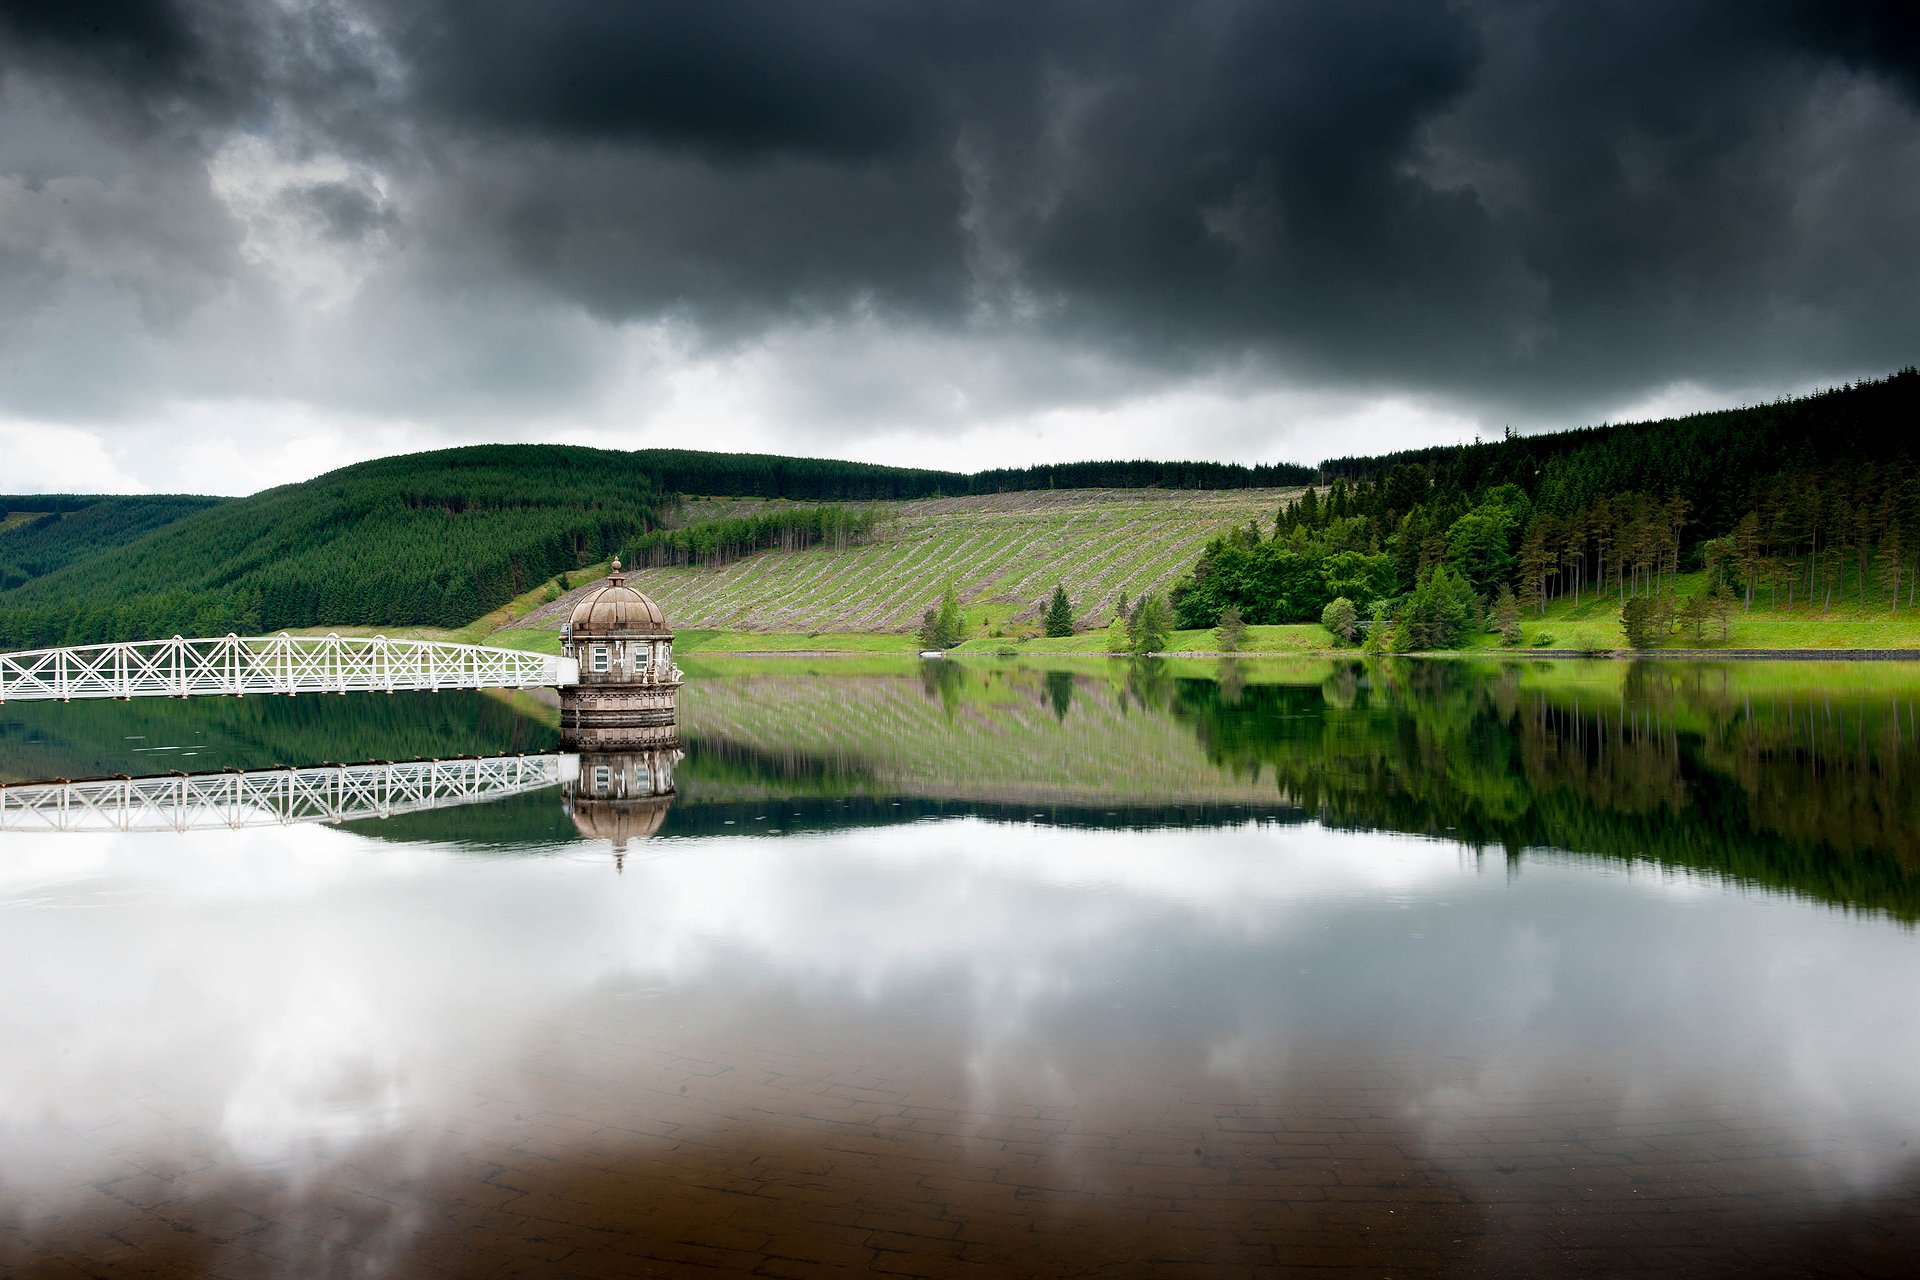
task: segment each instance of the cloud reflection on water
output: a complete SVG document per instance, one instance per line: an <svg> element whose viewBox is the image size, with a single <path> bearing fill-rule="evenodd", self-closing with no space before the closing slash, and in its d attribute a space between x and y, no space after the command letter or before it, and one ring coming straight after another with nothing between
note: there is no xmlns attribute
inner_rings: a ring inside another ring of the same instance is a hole
<svg viewBox="0 0 1920 1280"><path fill-rule="evenodd" d="M240 1161L290 1167L344 1155L375 1136L440 1130L473 1074L541 1061L555 1021L578 1009L604 1019L612 996L643 991L657 998L618 1004L626 1033L685 1037L688 1008L728 1035L753 1037L753 1011L780 1002L806 1019L851 1021L878 1043L920 1036L919 1052L949 1055L983 1096L1073 1092L1121 1061L1171 1078L1271 1079L1290 1055L1338 1046L1415 1047L1405 1114L1439 1141L1457 1117L1580 1063L1598 1091L1631 1105L1729 1095L1782 1122L1818 1117L1879 1139L1920 1137L1920 1022L1912 1016L1920 958L1905 927L1693 878L1532 861L1518 878L1449 842L1308 826L1247 825L1214 830L1086 831L963 820L779 838L703 838L645 845L620 875L580 844L529 857L481 856L442 846L390 846L324 827L164 837L10 838L0 865L0 967L35 977L0 992L0 1020L13 1029L0 1056L0 1175L20 1184L83 1155L104 1114L156 1144L180 1130L211 1129ZM1859 1185L1887 1171L1865 1154L1843 1177Z"/></svg>

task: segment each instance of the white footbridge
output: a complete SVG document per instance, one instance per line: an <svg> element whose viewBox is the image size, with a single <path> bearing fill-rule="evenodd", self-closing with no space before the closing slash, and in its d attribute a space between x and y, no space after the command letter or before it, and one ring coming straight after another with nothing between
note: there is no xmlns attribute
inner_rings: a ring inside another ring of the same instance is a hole
<svg viewBox="0 0 1920 1280"><path fill-rule="evenodd" d="M0 831L53 832L187 831L347 822L480 803L555 786L579 773L578 755L547 754L392 763L388 762L255 771L0 785Z"/></svg>
<svg viewBox="0 0 1920 1280"><path fill-rule="evenodd" d="M0 653L0 701L219 695L379 692L496 688L565 687L580 683L577 659L493 647L384 637L296 637L284 634L268 637L182 638Z"/></svg>

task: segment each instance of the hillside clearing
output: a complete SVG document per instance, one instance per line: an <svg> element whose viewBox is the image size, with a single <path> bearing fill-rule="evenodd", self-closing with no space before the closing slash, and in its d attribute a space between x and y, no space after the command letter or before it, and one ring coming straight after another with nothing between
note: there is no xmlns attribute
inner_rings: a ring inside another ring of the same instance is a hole
<svg viewBox="0 0 1920 1280"><path fill-rule="evenodd" d="M1191 566L1209 538L1250 520L1267 530L1281 502L1298 490L1267 489L1203 491L1141 490L1036 491L877 504L884 516L876 534L856 546L759 553L719 568L679 567L646 569L634 574L634 583L661 603L677 627L715 631L905 633L951 582L959 593L973 635L991 638L1039 630L1037 618L1056 582L1066 587L1082 627L1105 625L1120 594L1163 593ZM520 627L557 627L569 612L578 590L522 619Z"/></svg>

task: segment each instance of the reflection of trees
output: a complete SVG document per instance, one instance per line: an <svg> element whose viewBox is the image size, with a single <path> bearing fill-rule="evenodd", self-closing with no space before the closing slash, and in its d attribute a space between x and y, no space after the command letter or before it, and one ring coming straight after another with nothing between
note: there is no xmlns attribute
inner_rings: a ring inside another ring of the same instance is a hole
<svg viewBox="0 0 1920 1280"><path fill-rule="evenodd" d="M939 700L950 722L962 702L967 676L964 664L944 659L925 659L920 662L920 676L928 697Z"/></svg>
<svg viewBox="0 0 1920 1280"><path fill-rule="evenodd" d="M1221 658L1216 666L1215 680L1219 687L1222 699L1228 706L1237 705L1246 683L1244 663L1232 658Z"/></svg>
<svg viewBox="0 0 1920 1280"><path fill-rule="evenodd" d="M1169 665L1163 658L1144 657L1131 660L1127 665L1126 689L1136 703L1145 708L1159 710L1166 708L1172 699L1174 683Z"/></svg>
<svg viewBox="0 0 1920 1280"><path fill-rule="evenodd" d="M1399 663L1344 667L1317 686L1257 685L1245 688L1234 705L1212 681L1181 681L1173 707L1194 728L1211 760L1239 768L1271 766L1288 797L1331 823L1441 834L1510 852L1541 846L1658 861L1733 875L1848 904L1876 907L1920 919L1920 790L1901 785L1920 744L1914 711L1896 698L1734 694L1725 674L1710 668L1635 668L1613 696L1524 682L1517 667L1491 673L1458 663Z"/></svg>
<svg viewBox="0 0 1920 1280"><path fill-rule="evenodd" d="M1071 706L1074 686L1074 677L1069 671L1047 671L1044 681L1048 699L1057 721L1063 722Z"/></svg>

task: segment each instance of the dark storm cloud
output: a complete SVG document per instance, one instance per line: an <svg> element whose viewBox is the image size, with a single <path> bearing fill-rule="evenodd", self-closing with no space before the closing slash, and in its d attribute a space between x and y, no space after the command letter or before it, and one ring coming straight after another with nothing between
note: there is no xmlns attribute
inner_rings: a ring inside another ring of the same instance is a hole
<svg viewBox="0 0 1920 1280"><path fill-rule="evenodd" d="M75 105L143 133L162 133L234 119L262 100L264 89L260 74L263 32L253 13L241 3L195 3L190 0L76 0L72 3L0 0L0 68L29 70L71 84Z"/></svg>
<svg viewBox="0 0 1920 1280"><path fill-rule="evenodd" d="M678 307L713 320L866 298L951 320L986 302L1151 362L1266 355L1314 379L1426 389L1551 415L1684 378L1733 386L1890 366L1912 359L1919 319L1908 280L1920 262L1899 228L1920 212L1914 112L1915 22L1903 6L1766 3L1214 3L997 6L947 4L798 6L771 1L653 9L586 4L421 10L389 28L416 78L418 116L462 138L501 140L474 153L498 199L466 202L452 225L603 312Z"/></svg>
<svg viewBox="0 0 1920 1280"><path fill-rule="evenodd" d="M1774 386L1904 365L1920 345L1920 17L1909 4L1796 0L1374 0L1199 0L1195 3L713 0L701 4L412 0L274 8L213 0L0 8L0 72L59 86L130 133L212 141L243 128L379 170L389 188L330 178L287 194L332 235L351 240L403 224L417 287L466 297L501 279L607 320L681 316L715 339L744 341L795 318L865 313L1019 343L1038 333L1168 373L1248 360L1318 387L1438 394L1476 413L1560 424L1680 380L1725 388Z"/></svg>

